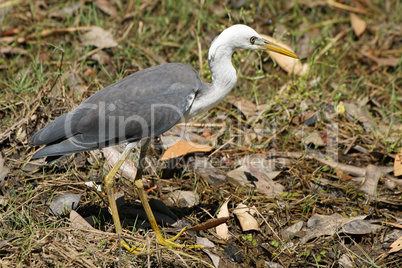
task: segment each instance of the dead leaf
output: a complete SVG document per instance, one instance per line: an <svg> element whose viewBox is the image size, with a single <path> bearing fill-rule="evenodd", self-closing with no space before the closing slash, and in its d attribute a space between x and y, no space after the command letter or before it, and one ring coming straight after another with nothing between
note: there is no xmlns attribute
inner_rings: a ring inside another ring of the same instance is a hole
<svg viewBox="0 0 402 268"><path fill-rule="evenodd" d="M102 65L107 65L110 61L110 56L106 52L101 50L90 56L90 58L96 61Z"/></svg>
<svg viewBox="0 0 402 268"><path fill-rule="evenodd" d="M199 245L204 246L202 247L207 247L211 248L215 246L215 244L208 239L209 238L201 237L197 236L196 239L196 244ZM187 230L189 230L188 228Z"/></svg>
<svg viewBox="0 0 402 268"><path fill-rule="evenodd" d="M73 228L82 229L94 229L83 217L74 210L71 210L70 213L70 218L71 225Z"/></svg>
<svg viewBox="0 0 402 268"><path fill-rule="evenodd" d="M297 47L296 54L300 59L304 59L310 56L314 52L315 48L315 39L319 36L320 32L315 30L317 29L312 29L306 32L305 31L310 25L303 23L298 28L300 32L304 32L304 34L298 38L297 42L298 46Z"/></svg>
<svg viewBox="0 0 402 268"><path fill-rule="evenodd" d="M274 197L280 195L283 191L284 187L280 184L272 180L281 173L279 171L275 171L275 160L267 160L265 155L261 154L256 154L248 156L244 157L240 162L247 167L251 174L254 178L253 183L255 184L256 188L260 193L265 195L268 197Z"/></svg>
<svg viewBox="0 0 402 268"><path fill-rule="evenodd" d="M213 148L213 147L196 143L183 140L180 140L174 144L168 149L164 153L161 158L162 161L174 158L193 153L202 152L210 152Z"/></svg>
<svg viewBox="0 0 402 268"><path fill-rule="evenodd" d="M303 64L302 64L300 60L276 53L272 52L268 52L271 57L276 61L279 66L287 72L289 73L293 73L297 75L302 75L306 74L309 68L307 63ZM293 51L288 45L281 43L277 41L273 38L267 35L261 34L262 37L267 40L274 43L284 47L290 50L291 51Z"/></svg>
<svg viewBox="0 0 402 268"><path fill-rule="evenodd" d="M120 170L125 178L133 182L137 172L137 169L132 161L128 159L126 159L120 168ZM107 147L102 149L102 151L108 163L113 167L117 162L121 154L117 151L115 147Z"/></svg>
<svg viewBox="0 0 402 268"><path fill-rule="evenodd" d="M17 39L18 43L23 43L30 39L36 38L39 37L45 37L49 36L62 34L66 33L79 31L84 30L88 30L94 28L91 26L80 26L78 27L63 28L49 29L45 29L40 32L39 35L36 33L31 34L25 37L21 37Z"/></svg>
<svg viewBox="0 0 402 268"><path fill-rule="evenodd" d="M400 60L400 58L379 58L373 55L366 51L360 50L359 51L360 53L366 57L374 61L380 66L387 66L396 67L398 63Z"/></svg>
<svg viewBox="0 0 402 268"><path fill-rule="evenodd" d="M349 234L357 234L361 235L371 233L381 229L381 225L374 224L369 221L365 220L356 220L345 224L342 228L342 232Z"/></svg>
<svg viewBox="0 0 402 268"><path fill-rule="evenodd" d="M0 54L12 54L23 55L27 54L27 50L21 48L15 47L0 47Z"/></svg>
<svg viewBox="0 0 402 268"><path fill-rule="evenodd" d="M307 111L304 112L298 115L292 119L292 123L296 125L300 125L304 123L306 125L311 125L317 122L318 120L317 112Z"/></svg>
<svg viewBox="0 0 402 268"><path fill-rule="evenodd" d="M87 181L89 182L85 182L84 184L89 187L94 189L99 192L103 191L102 190L101 185L96 184L94 181Z"/></svg>
<svg viewBox="0 0 402 268"><path fill-rule="evenodd" d="M307 145L312 144L317 147L322 147L326 145L321 137L321 135L316 131L312 132L314 133L308 134L308 135L303 141L304 144Z"/></svg>
<svg viewBox="0 0 402 268"><path fill-rule="evenodd" d="M9 166L8 168L5 164L5 157L4 159L1 153L0 154L0 184L3 184L3 182L5 178L8 174L10 171Z"/></svg>
<svg viewBox="0 0 402 268"><path fill-rule="evenodd" d="M365 178L363 185L360 188L362 191L374 197L376 196L377 190L378 182L383 175L387 173L392 172L392 167L384 167L372 165L369 165L366 167Z"/></svg>
<svg viewBox="0 0 402 268"><path fill-rule="evenodd" d="M82 194L64 194L62 195L57 197L53 199L49 207L49 211L54 215L62 215L69 212L77 207L81 198Z"/></svg>
<svg viewBox="0 0 402 268"><path fill-rule="evenodd" d="M245 205L241 203L240 203L233 212L233 214L235 214L239 221L242 229L244 231L255 230L259 231L259 226L258 221L248 212L250 212L250 208L249 208Z"/></svg>
<svg viewBox="0 0 402 268"><path fill-rule="evenodd" d="M366 106L365 105L361 105L357 103L351 102L346 102L348 103L344 103L344 105L346 112L349 117L352 117L352 121L357 120L361 122L367 132L371 132L374 126L374 123L368 110Z"/></svg>
<svg viewBox="0 0 402 268"><path fill-rule="evenodd" d="M84 46L94 46L100 48L108 48L117 47L118 45L117 41L116 41L111 32L107 31L102 28L97 26L93 26L90 30L81 36L81 45Z"/></svg>
<svg viewBox="0 0 402 268"><path fill-rule="evenodd" d="M236 107L248 118L254 115L255 115L258 110L256 105L252 102L241 97L235 97L235 96L231 94L226 97L226 101Z"/></svg>
<svg viewBox="0 0 402 268"><path fill-rule="evenodd" d="M348 174L344 172L340 169L336 167L334 169L336 173L336 175L340 180L345 182L348 181L352 180L354 178Z"/></svg>
<svg viewBox="0 0 402 268"><path fill-rule="evenodd" d="M13 28L9 30L7 30L1 33L1 37L12 36L16 35L21 32L20 31L18 28Z"/></svg>
<svg viewBox="0 0 402 268"><path fill-rule="evenodd" d="M201 158L197 156L194 165L194 169L195 173L208 183L211 186L215 186L223 184L227 182L227 177L226 173L219 169L215 167L210 163L209 163L207 158L205 157Z"/></svg>
<svg viewBox="0 0 402 268"><path fill-rule="evenodd" d="M219 218L215 218L209 219L204 222L203 222L191 227L188 227L187 230L194 231L201 231L210 229L218 226L228 221L229 217L223 217Z"/></svg>
<svg viewBox="0 0 402 268"><path fill-rule="evenodd" d="M113 16L117 14L117 10L116 9L109 1L105 0L96 0L94 3L100 10L107 14L111 16Z"/></svg>
<svg viewBox="0 0 402 268"><path fill-rule="evenodd" d="M206 253L209 257L213 263L214 267L219 267L220 259L220 257L219 256L212 253L208 250L206 249L202 249L202 251ZM198 241L197 239L197 243L198 245Z"/></svg>
<svg viewBox="0 0 402 268"><path fill-rule="evenodd" d="M356 7L352 7L338 2L334 0L327 0L328 5L344 10L356 13L362 14L366 14L366 11L361 8Z"/></svg>
<svg viewBox="0 0 402 268"><path fill-rule="evenodd" d="M242 186L252 187L253 189L254 185L248 180L246 173L250 174L250 172L247 167L243 166L240 166L240 167L234 170L229 171L227 174L229 177L230 178L234 180Z"/></svg>
<svg viewBox="0 0 402 268"><path fill-rule="evenodd" d="M357 15L354 13L350 13L350 17L353 30L357 37L360 37L362 33L366 30L366 25L367 25L365 20L361 18Z"/></svg>
<svg viewBox="0 0 402 268"><path fill-rule="evenodd" d="M0 42L8 45L12 43L16 40L16 37L14 36L5 36L0 38Z"/></svg>
<svg viewBox="0 0 402 268"><path fill-rule="evenodd" d="M391 247L391 248L388 253L398 252L398 251L402 250L402 236L401 236L389 246Z"/></svg>
<svg viewBox="0 0 402 268"><path fill-rule="evenodd" d="M346 218L344 218L339 214L336 213L331 215L321 215L315 214L308 220L307 225L308 230L305 235L301 240L302 243L305 243L310 240L314 238L326 235L331 236L337 232L341 227L349 222L357 220L362 220L366 217L365 215L361 216Z"/></svg>
<svg viewBox="0 0 402 268"><path fill-rule="evenodd" d="M228 225L225 223L221 224L216 227L216 232L217 236L225 240L229 238L229 234ZM228 198L222 205L216 217L219 218L228 218L229 216L228 203L230 200L230 198Z"/></svg>
<svg viewBox="0 0 402 268"><path fill-rule="evenodd" d="M9 198L4 196L0 195L0 206L4 207L5 206L8 204L9 200Z"/></svg>
<svg viewBox="0 0 402 268"><path fill-rule="evenodd" d="M179 207L192 207L199 204L199 196L192 191L186 191L176 190L169 195L169 200L175 205Z"/></svg>
<svg viewBox="0 0 402 268"><path fill-rule="evenodd" d="M295 233L299 232L303 226L303 221L299 221L297 222L291 226L282 231L281 230L281 235L283 239L287 239L292 237Z"/></svg>
<svg viewBox="0 0 402 268"><path fill-rule="evenodd" d="M338 259L339 267L340 268L353 268L355 267L354 262L355 261L352 261L351 257L346 254L342 254L340 258Z"/></svg>
<svg viewBox="0 0 402 268"><path fill-rule="evenodd" d="M63 19L67 17L67 16L71 16L77 11L81 8L82 2L80 1L79 3L73 4L69 6L66 6L60 10L52 11L49 15L50 18L58 18Z"/></svg>
<svg viewBox="0 0 402 268"><path fill-rule="evenodd" d="M398 153L395 157L394 164L394 175L397 176L401 176L402 174L402 153Z"/></svg>

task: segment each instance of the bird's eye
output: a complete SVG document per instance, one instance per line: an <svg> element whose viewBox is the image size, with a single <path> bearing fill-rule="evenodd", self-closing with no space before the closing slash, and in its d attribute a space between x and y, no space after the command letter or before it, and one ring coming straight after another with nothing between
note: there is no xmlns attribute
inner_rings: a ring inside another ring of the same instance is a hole
<svg viewBox="0 0 402 268"><path fill-rule="evenodd" d="M256 39L257 38L253 36L253 37L250 38L250 43L254 45Z"/></svg>

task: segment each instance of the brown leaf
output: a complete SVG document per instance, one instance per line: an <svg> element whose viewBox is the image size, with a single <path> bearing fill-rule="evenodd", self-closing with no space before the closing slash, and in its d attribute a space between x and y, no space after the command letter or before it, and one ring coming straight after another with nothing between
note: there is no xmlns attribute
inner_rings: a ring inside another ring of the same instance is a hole
<svg viewBox="0 0 402 268"><path fill-rule="evenodd" d="M223 239L227 239L229 238L229 234L228 225L225 223L221 224L216 227L216 233L218 236L219 237ZM230 198L229 197L221 207L217 215L217 218L225 218L229 217L228 203L230 200Z"/></svg>
<svg viewBox="0 0 402 268"><path fill-rule="evenodd" d="M252 102L241 97L236 97L233 95L229 95L226 97L226 101L238 108L248 119L251 116L255 115L258 110L256 105Z"/></svg>
<svg viewBox="0 0 402 268"><path fill-rule="evenodd" d="M357 120L361 122L367 132L371 132L374 126L374 122L368 109L365 105L362 105L356 102L345 102L344 105L347 115L351 116L354 120Z"/></svg>
<svg viewBox="0 0 402 268"><path fill-rule="evenodd" d="M276 61L279 66L287 72L289 73L293 73L297 75L303 75L307 72L309 68L307 63L303 64L302 64L300 60L276 53L272 52L268 52L271 57ZM261 34L262 37L267 40L274 43L284 47L290 50L291 51L293 51L288 45L281 43L277 41L273 38L267 35Z"/></svg>
<svg viewBox="0 0 402 268"><path fill-rule="evenodd" d="M233 212L233 214L235 214L239 221L242 229L244 231L255 230L259 231L259 226L258 221L248 212L250 212L250 208L249 208L245 205L241 203L240 203Z"/></svg>
<svg viewBox="0 0 402 268"><path fill-rule="evenodd" d="M362 33L366 30L366 25L367 25L365 20L361 18L357 15L354 13L350 13L350 18L353 30L357 37L360 37Z"/></svg>
<svg viewBox="0 0 402 268"><path fill-rule="evenodd" d="M366 51L360 50L359 52L366 57L374 61L380 66L387 66L396 67L398 63L400 60L400 58L379 58L373 55Z"/></svg>
<svg viewBox="0 0 402 268"><path fill-rule="evenodd" d="M133 181L136 175L137 171L137 169L132 161L128 159L126 159L120 168L120 172L121 170L123 175L126 179ZM107 161L112 167L116 164L121 154L117 151L115 147L107 147L102 149L102 150Z"/></svg>
<svg viewBox="0 0 402 268"><path fill-rule="evenodd" d="M213 147L196 143L183 140L180 140L174 144L169 148L166 150L161 159L162 161L174 158L193 153L202 152L210 152L213 148Z"/></svg>
<svg viewBox="0 0 402 268"><path fill-rule="evenodd" d="M96 0L94 4L101 10L105 13L111 16L113 16L117 14L117 10L116 9L109 1L105 0Z"/></svg>
<svg viewBox="0 0 402 268"><path fill-rule="evenodd" d="M206 157L196 157L196 159L194 165L194 169L195 173L208 183L212 187L227 183L227 178L228 178L227 174L223 171L215 167L210 163L208 161Z"/></svg>
<svg viewBox="0 0 402 268"><path fill-rule="evenodd" d="M280 184L272 180L281 173L279 171L275 171L275 161L267 160L265 155L261 154L255 154L248 157L244 157L241 161L243 165L247 167L250 172L252 176L254 176L256 180L253 180L257 190L261 193L269 197L274 197L280 195L283 191L284 187Z"/></svg>
<svg viewBox="0 0 402 268"><path fill-rule="evenodd" d="M346 218L344 218L339 214L336 213L331 215L321 215L315 214L308 220L307 225L308 230L305 235L300 242L304 243L314 238L326 235L331 235L335 234L338 230L340 228L346 224L350 222L358 220L362 220L366 217L365 215L361 216Z"/></svg>
<svg viewBox="0 0 402 268"><path fill-rule="evenodd" d="M214 267L219 267L220 259L220 257L219 256L212 253L208 250L206 249L202 249L209 257L213 263ZM198 242L197 243L198 245Z"/></svg>
<svg viewBox="0 0 402 268"><path fill-rule="evenodd" d="M62 215L74 209L78 206L82 194L75 194L67 193L52 199L49 209L50 213L54 215Z"/></svg>
<svg viewBox="0 0 402 268"><path fill-rule="evenodd" d="M100 47L104 48L108 48L117 47L118 45L117 41L116 41L111 32L107 31L102 28L97 26L93 26L90 30L81 36L81 41L82 41L81 45L86 46L94 46L100 48Z"/></svg>
<svg viewBox="0 0 402 268"><path fill-rule="evenodd" d="M298 115L292 119L292 123L296 125L300 125L303 123L306 125L311 125L318 121L318 119L317 112L307 111L304 112Z"/></svg>
<svg viewBox="0 0 402 268"><path fill-rule="evenodd" d="M70 219L71 225L73 228L82 229L94 229L83 217L74 210L71 210L70 215Z"/></svg>
<svg viewBox="0 0 402 268"><path fill-rule="evenodd" d="M356 13L362 14L366 14L366 11L359 7L353 7L340 3L334 0L327 0L327 2L330 6L338 8L344 10Z"/></svg>
<svg viewBox="0 0 402 268"><path fill-rule="evenodd" d="M402 236L400 237L390 245L391 248L388 253L398 252L398 251L402 250Z"/></svg>
<svg viewBox="0 0 402 268"><path fill-rule="evenodd" d="M387 173L392 172L392 167L384 167L372 165L371 164L366 167L365 178L363 185L359 189L372 196L376 196L378 183L380 179L383 175Z"/></svg>
<svg viewBox="0 0 402 268"><path fill-rule="evenodd" d="M367 220L360 219L358 220L352 221L342 226L342 232L349 234L357 234L361 235L371 233L381 229L381 226L377 224L374 224Z"/></svg>
<svg viewBox="0 0 402 268"><path fill-rule="evenodd" d="M336 167L334 168L337 176L342 181L349 181L353 179L353 177L348 174L344 172L340 169Z"/></svg>
<svg viewBox="0 0 402 268"><path fill-rule="evenodd" d="M219 226L219 225L227 222L229 218L230 217L223 217L219 218L216 218L210 219L204 222L191 227L187 228L187 230L197 231L206 230Z"/></svg>
<svg viewBox="0 0 402 268"><path fill-rule="evenodd" d="M199 204L199 198L198 194L194 193L194 191L187 191L177 190L175 191L170 193L169 198L169 199L175 206L180 207L192 207Z"/></svg>
<svg viewBox="0 0 402 268"><path fill-rule="evenodd" d="M5 165L5 157L4 159L1 153L0 154L0 184L2 184L4 179L8 174L10 172L10 168L9 167Z"/></svg>
<svg viewBox="0 0 402 268"><path fill-rule="evenodd" d="M92 29L94 27L88 26L80 26L78 27L63 28L49 29L45 29L40 32L39 35L37 33L33 33L25 37L18 38L18 43L23 43L30 39L37 38L38 36L41 37L45 37L49 36L62 34L66 33Z"/></svg>
<svg viewBox="0 0 402 268"><path fill-rule="evenodd" d="M64 8L54 11L52 11L49 15L50 18L57 18L64 19L69 16L72 16L75 12L79 10L83 4L82 2L78 2L78 3L67 6L64 7Z"/></svg>
<svg viewBox="0 0 402 268"><path fill-rule="evenodd" d="M312 144L315 146L320 147L322 147L326 145L321 137L321 136L317 131L313 131L312 133L305 135L308 137L303 137L303 142L305 145Z"/></svg>
<svg viewBox="0 0 402 268"><path fill-rule="evenodd" d="M394 163L394 175L397 176L401 176L402 174L402 153L400 153L396 155Z"/></svg>
<svg viewBox="0 0 402 268"><path fill-rule="evenodd" d="M13 36L19 33L21 31L17 28L12 28L14 29L11 29L7 31L5 31L1 33L1 37L12 36Z"/></svg>

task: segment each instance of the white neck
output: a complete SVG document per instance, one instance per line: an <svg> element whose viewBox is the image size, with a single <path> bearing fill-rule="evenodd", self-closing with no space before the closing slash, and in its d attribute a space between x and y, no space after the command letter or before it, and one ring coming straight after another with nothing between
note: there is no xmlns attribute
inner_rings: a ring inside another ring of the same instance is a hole
<svg viewBox="0 0 402 268"><path fill-rule="evenodd" d="M228 46L227 37L220 35L215 39L210 48L208 57L212 78L212 82L206 90L196 98L188 114L187 118L192 117L215 106L223 100L230 92L234 86L237 80L236 71L231 62L231 58L234 51L234 47Z"/></svg>
<svg viewBox="0 0 402 268"><path fill-rule="evenodd" d="M235 84L237 79L236 71L232 64L231 58L235 49L227 46L219 46L219 41L221 40L217 39L214 43L210 50L208 59L212 77L212 85L219 94L222 95L222 99L229 93ZM215 47L215 43L218 43L216 46Z"/></svg>

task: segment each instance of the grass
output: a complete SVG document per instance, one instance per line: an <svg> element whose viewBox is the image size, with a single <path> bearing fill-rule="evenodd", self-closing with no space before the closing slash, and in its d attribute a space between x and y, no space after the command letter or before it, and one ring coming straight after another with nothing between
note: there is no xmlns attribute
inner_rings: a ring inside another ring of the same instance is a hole
<svg viewBox="0 0 402 268"><path fill-rule="evenodd" d="M0 183L0 195L8 200L7 205L0 207L0 262L2 266L15 267L35 266L39 267L64 266L85 267L135 267L208 266L209 258L201 251L182 251L158 250L155 254L134 255L124 252L120 256L114 242L113 226L107 207L105 195L85 186L86 181L101 182L107 166L101 153L79 154L54 165L39 168L29 161L35 150L28 145L29 138L47 123L77 106L81 101L106 86L136 71L166 62L182 62L194 66L205 82L211 78L207 60L208 47L216 35L231 24L244 23L265 34L279 36L300 53L305 53L303 60L312 67L305 76L288 75L264 53L240 51L233 56L233 63L238 73L238 81L233 91L234 95L267 107L256 122L239 116L240 112L227 102L197 118L195 122L216 124L224 123L228 130L219 135L215 149L223 147L208 161L223 164L215 167L225 172L235 169L243 156L271 151L286 152L312 152L301 141L316 130L323 136L332 133L334 124L338 126L338 142L335 152L321 148L313 150L328 156L336 156L340 163L361 167L369 165L392 166L396 153L400 152L402 115L401 96L401 62L394 66L381 66L361 54L360 50L369 51L378 58L401 58L400 28L402 4L397 1L371 1L364 4L368 13L360 16L367 21L367 30L360 38L356 37L350 25L349 12L326 5L309 6L301 1L247 1L239 7L216 1L109 1L117 12L114 16L106 15L94 2L85 2L71 14L67 14L66 8L78 3L74 1L21 1L11 3L0 16L3 33L18 30L13 42L0 38L0 48L19 48L25 53L0 53L0 134L0 147L10 171ZM386 254L391 241L383 242L384 237L397 230L384 224L380 232L355 235L340 234L330 237L320 237L300 245L301 232L288 240L280 240L280 232L300 220L306 222L313 214L330 215L338 213L346 217L368 215L368 219L380 222L394 222L401 217L400 184L393 189L386 188L387 175L382 176L378 189L378 198L386 201L372 200L362 193L358 181L343 181L337 170L305 157L278 165L282 172L275 180L285 187L285 193L274 198L268 198L252 188L229 184L217 187L209 185L192 167L194 159L190 156L178 160L171 166L157 170L148 169L145 176L157 189L148 194L167 203L168 189L182 188L200 195L201 204L193 208L172 208L176 214L194 224L210 218L228 196L232 196L230 211L240 202L257 207L263 218L258 218L261 232L243 232L234 216L227 222L233 237L230 241L218 240L212 229L200 233L214 242L223 265L245 267L265 267L265 262L276 262L285 267L331 267L339 265L342 256L349 256L353 265L360 267L401 267L400 253ZM109 60L102 64L91 56L94 47L81 46L82 31L41 36L43 30L73 28L82 26L98 26L110 31L118 41L119 47L103 49ZM60 217L50 216L48 209L51 198L68 192L84 194L77 210L83 217L94 218L97 231L73 229L67 216ZM368 132L361 121L334 112L341 103L357 103L366 97L370 98L367 104L374 127ZM127 216L124 237L130 243L142 242L154 246L152 232L140 231L128 222L143 221ZM319 120L312 126L293 124L292 119L306 112L316 112ZM243 254L243 263L230 263L223 251L229 244L235 245ZM245 147L244 135L252 135L256 124L261 124L264 129L263 140L254 139ZM135 207L135 192L120 180L116 186ZM367 151L363 152L352 148L345 153L352 141ZM156 149L148 154L159 160L162 150ZM33 33L33 38L18 43L17 38L25 38ZM221 127L211 126L211 133L218 133ZM342 1L353 7L356 1ZM309 38L303 45L302 38ZM290 86L281 88L288 81Z"/></svg>

